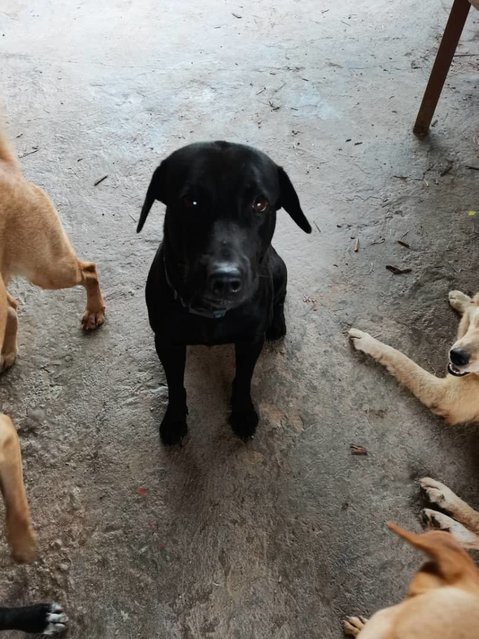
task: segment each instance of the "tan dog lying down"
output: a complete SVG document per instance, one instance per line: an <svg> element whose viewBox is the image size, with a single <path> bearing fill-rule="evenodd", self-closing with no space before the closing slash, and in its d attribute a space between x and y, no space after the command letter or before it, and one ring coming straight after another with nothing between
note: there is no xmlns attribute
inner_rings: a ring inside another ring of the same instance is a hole
<svg viewBox="0 0 479 639"><path fill-rule="evenodd" d="M80 261L75 254L52 203L44 191L24 178L16 161L6 142L0 135L0 371L10 367L15 361L17 349L16 344L17 325L16 302L7 291L8 280L15 275L22 275L34 284L46 289L68 288L80 284L85 287L87 296L86 308L82 320L83 329L89 330L100 326L104 321L104 307L94 263Z"/></svg>
<svg viewBox="0 0 479 639"><path fill-rule="evenodd" d="M404 601L396 605L379 611L369 620L362 617L349 617L344 623L345 634L362 639L476 639L479 635L479 572L471 558L462 548L455 535L437 530L418 535L403 530L394 524L388 524L391 530L428 555L431 559L416 573L411 582ZM475 515L475 530L479 533L479 515L457 497L447 487L426 477L420 483L432 501L450 509L457 518L472 525L471 513ZM428 517L447 516L427 509L425 513L433 513ZM448 517L450 524L442 523L445 528L457 524ZM470 538L472 533L463 528Z"/></svg>
<svg viewBox="0 0 479 639"><path fill-rule="evenodd" d="M450 424L479 421L479 293L472 299L459 291L450 291L449 302L462 316L458 329L458 339L449 351L448 374L443 378L439 378L424 370L403 354L366 333L354 328L349 331L349 335L355 348L371 356L380 363L418 398L424 404L436 414L441 416Z"/></svg>

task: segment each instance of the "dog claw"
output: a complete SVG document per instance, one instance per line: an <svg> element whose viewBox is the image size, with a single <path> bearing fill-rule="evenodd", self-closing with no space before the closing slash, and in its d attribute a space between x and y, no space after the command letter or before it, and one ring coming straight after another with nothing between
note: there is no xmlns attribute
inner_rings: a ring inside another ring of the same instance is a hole
<svg viewBox="0 0 479 639"><path fill-rule="evenodd" d="M349 636L355 637L359 635L359 634L366 624L368 620L361 616L357 617L347 617L343 622L343 628L345 633Z"/></svg>
<svg viewBox="0 0 479 639"><path fill-rule="evenodd" d="M86 310L81 320L82 327L85 331L89 331L94 330L99 327L104 323L105 319L105 315L104 311L95 312L91 312Z"/></svg>

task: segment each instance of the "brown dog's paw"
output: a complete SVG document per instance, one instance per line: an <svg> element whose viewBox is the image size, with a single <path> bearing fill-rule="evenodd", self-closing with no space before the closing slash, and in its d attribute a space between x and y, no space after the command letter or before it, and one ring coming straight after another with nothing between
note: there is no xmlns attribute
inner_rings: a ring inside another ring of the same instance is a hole
<svg viewBox="0 0 479 639"><path fill-rule="evenodd" d="M17 354L16 350L9 353L3 354L0 355L0 373L5 371L9 369L15 362Z"/></svg>
<svg viewBox="0 0 479 639"><path fill-rule="evenodd" d="M30 563L34 561L38 554L38 548L37 539L30 522L20 524L9 521L7 524L7 535L13 558L18 563Z"/></svg>
<svg viewBox="0 0 479 639"><path fill-rule="evenodd" d="M363 617L347 617L343 622L343 628L346 635L354 637L358 636L359 634L366 624L368 620Z"/></svg>
<svg viewBox="0 0 479 639"><path fill-rule="evenodd" d="M84 314L81 320L82 327L85 331L89 331L94 330L100 327L104 323L105 319L105 314L103 309L97 312L92 312L87 309Z"/></svg>

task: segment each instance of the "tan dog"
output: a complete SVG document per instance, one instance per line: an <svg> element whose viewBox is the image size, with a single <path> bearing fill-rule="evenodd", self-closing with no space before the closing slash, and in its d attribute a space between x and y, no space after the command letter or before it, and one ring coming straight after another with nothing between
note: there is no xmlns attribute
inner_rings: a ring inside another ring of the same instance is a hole
<svg viewBox="0 0 479 639"><path fill-rule="evenodd" d="M411 582L404 601L394 606L379 611L369 620L362 617L349 617L344 623L345 633L354 637L358 636L362 639L476 639L479 635L479 573L473 561L451 534L441 531L431 531L420 535L408 532L393 524L388 524L391 530L428 555L431 559L416 573Z"/></svg>
<svg viewBox="0 0 479 639"><path fill-rule="evenodd" d="M23 481L22 462L19 442L16 430L9 417L0 414L0 484L6 508L6 521L7 537L14 559L21 563L34 561L37 553L37 546L36 537L32 527Z"/></svg>
<svg viewBox="0 0 479 639"><path fill-rule="evenodd" d="M479 421L479 293L473 299L459 291L450 291L449 300L452 307L462 315L458 330L458 339L449 351L448 374L443 378L439 378L426 371L400 352L376 339L367 333L354 328L349 331L349 335L355 348L371 356L380 363L433 412L442 417L450 424Z"/></svg>
<svg viewBox="0 0 479 639"><path fill-rule="evenodd" d="M44 191L24 178L17 163L4 138L0 137L0 371L10 367L15 361L17 350L16 342L17 326L16 302L7 291L8 280L15 275L22 275L34 284L46 289L68 288L80 284L85 287L87 296L86 309L82 318L83 329L88 330L96 328L104 322L104 307L94 263L80 261L75 254L52 203Z"/></svg>

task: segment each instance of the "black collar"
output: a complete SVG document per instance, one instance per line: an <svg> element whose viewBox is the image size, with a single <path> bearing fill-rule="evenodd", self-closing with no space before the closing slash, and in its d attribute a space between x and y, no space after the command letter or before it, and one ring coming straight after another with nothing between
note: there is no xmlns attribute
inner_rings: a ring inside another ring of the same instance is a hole
<svg viewBox="0 0 479 639"><path fill-rule="evenodd" d="M175 300L180 302L180 303L189 313L200 316L212 319L219 319L223 318L228 310L227 308L219 309L214 309L205 307L196 308L184 302L184 301L177 291L172 283L167 271L165 255L163 257L163 263L166 283L172 292Z"/></svg>

